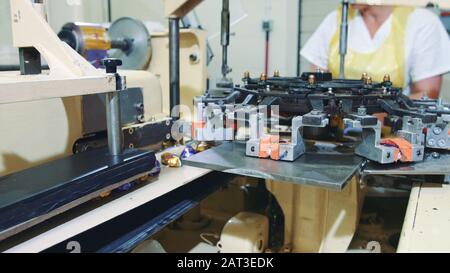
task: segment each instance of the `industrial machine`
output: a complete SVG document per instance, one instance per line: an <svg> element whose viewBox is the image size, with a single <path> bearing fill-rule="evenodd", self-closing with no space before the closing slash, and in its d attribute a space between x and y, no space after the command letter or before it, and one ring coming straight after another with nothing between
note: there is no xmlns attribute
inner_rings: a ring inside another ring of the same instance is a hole
<svg viewBox="0 0 450 273"><path fill-rule="evenodd" d="M1 194L2 198L1 211L0 238L2 251L27 240L27 233L37 229L51 232L52 221L69 213L72 219L83 206L89 206L99 197L106 197L116 190L125 193L134 185L151 182L161 169L157 152L165 147L173 145L170 134L173 121L169 109L169 69L168 32L151 33L140 21L129 18L119 19L110 27L88 24L68 23L58 37L46 22L45 5L42 1L11 1L11 8L14 45L20 49L20 71L2 72L0 78L1 89L0 110L4 126L14 127L15 134L8 134L2 129L0 151ZM181 31L180 60L181 67L190 71L194 77L181 77L181 88L186 91L181 100L190 101L189 95L202 93L206 85L206 40L204 31L187 29ZM197 180L201 175L194 172L184 177L189 181ZM181 185L165 185L162 190L168 193ZM156 198L153 193L145 196L148 201ZM211 188L204 188L198 192L214 190L217 185ZM47 62L48 66L41 66L41 57ZM50 242L47 238L41 247ZM164 174L156 178L164 180ZM173 173L166 171L169 178ZM210 173L201 171L202 176ZM116 216L122 215L115 209ZM133 202L134 209L139 203Z"/></svg>
<svg viewBox="0 0 450 273"><path fill-rule="evenodd" d="M449 150L449 105L443 104L441 100L430 100L425 97L418 101L413 101L403 95L401 89L393 88L389 75L385 76L382 83L374 83L368 74L362 75L362 80L332 80L331 73L317 72L303 74L302 78L283 78L278 75L269 79L263 74L260 79L251 79L247 73L243 86L230 89L230 95L222 99L207 94L196 101L200 118L196 123L205 125L195 129L195 138L205 141L218 141L235 140L239 119L250 118L243 123L251 125L251 133L246 145L246 155L256 157L293 162L306 152L302 132L303 127L318 128L328 128L328 135L334 134L334 140L338 141L338 131L353 128L362 129L362 142L356 145L355 154L381 164L388 164L398 162L421 162L425 156L425 148L441 151ZM285 123L291 121L291 139L284 140L276 133L265 133L265 128L270 126L275 129L270 123L280 124L280 115ZM382 139L382 122L373 114L386 113L385 120L392 125L393 137ZM276 106L276 113L269 109Z"/></svg>
<svg viewBox="0 0 450 273"><path fill-rule="evenodd" d="M204 198L238 180L247 195L257 199L258 206L245 206L225 223L210 250L224 252L345 252L355 234L368 178L379 175L418 176L424 179L450 174L450 105L426 98L415 101L402 95L402 89L393 88L389 74L375 82L369 71L359 79L344 79L344 65L339 76L320 71L304 74L300 77L282 77L278 71L271 77L265 74L255 79L247 72L238 86L228 76L230 70L227 57L229 44L229 0L224 0L222 14L222 77L217 86L206 91L206 35L201 30L180 30L180 20L202 0L165 0L165 13L169 20L169 33L152 33L140 20L124 17L108 25L68 22L57 36L46 23L42 1L11 0L14 42L20 53L21 72L0 73L0 117L9 117L15 133L1 132L0 152L3 156L0 183L0 250L10 252L131 252L144 240L153 236L177 219L186 217L175 225L193 227L204 225L198 207ZM106 202L86 203L99 196L107 196L116 188L128 189L136 181L144 183L142 187ZM160 167L165 156L186 155L176 168ZM345 60L347 19L344 15L341 30L341 62ZM188 105L196 114L192 120L182 115L178 105ZM211 149L193 151L191 140ZM41 69L40 54L47 60L49 71ZM349 3L362 1L343 1L343 14L347 13ZM169 148L175 140L189 145ZM81 208L73 215L67 215L75 208Z"/></svg>
<svg viewBox="0 0 450 273"><path fill-rule="evenodd" d="M121 100L119 93L127 89L126 78L118 73L117 68L122 62L117 59L104 59L105 71L96 69L78 54L60 41L47 24L42 2L11 1L11 8L14 45L19 48L21 72L6 72L1 74L0 84L2 92L0 101L2 105L24 102L104 93L107 136L107 148L66 157L10 174L1 178L1 211L0 238L3 240L80 204L108 189L119 187L134 180L147 176L156 167L156 160L153 152L123 148L120 106ZM48 63L49 71L42 71L40 60L41 53Z"/></svg>

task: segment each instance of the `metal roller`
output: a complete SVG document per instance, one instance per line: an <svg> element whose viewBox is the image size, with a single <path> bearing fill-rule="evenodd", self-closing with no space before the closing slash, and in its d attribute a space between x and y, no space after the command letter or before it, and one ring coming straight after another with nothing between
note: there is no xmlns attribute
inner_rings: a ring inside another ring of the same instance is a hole
<svg viewBox="0 0 450 273"><path fill-rule="evenodd" d="M141 21L128 17L124 17L113 22L109 29L100 24L78 23L66 23L58 35L61 40L65 42L83 56L95 66L102 67L102 60L109 57L121 59L123 63L122 69L133 69L138 70L145 69L148 65L150 61L152 53L151 42L151 37L147 28Z"/></svg>
<svg viewBox="0 0 450 273"><path fill-rule="evenodd" d="M151 37L147 28L141 21L128 17L124 17L113 22L109 29L109 33L112 41L112 48L109 54L111 58L117 58L123 61L122 69L136 69L138 70L147 68L152 56Z"/></svg>

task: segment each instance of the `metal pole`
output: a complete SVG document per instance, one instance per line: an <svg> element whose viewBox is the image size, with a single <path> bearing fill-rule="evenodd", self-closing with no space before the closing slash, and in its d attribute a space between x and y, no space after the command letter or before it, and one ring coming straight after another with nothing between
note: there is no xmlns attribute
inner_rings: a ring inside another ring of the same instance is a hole
<svg viewBox="0 0 450 273"><path fill-rule="evenodd" d="M229 0L223 0L222 18L221 21L221 34L222 56L222 73L223 79L226 79L229 72L228 61L228 47L230 43L230 17Z"/></svg>
<svg viewBox="0 0 450 273"><path fill-rule="evenodd" d="M110 92L106 94L106 101L105 99L106 107L107 125L108 139L108 143L109 151L111 155L116 156L121 155L123 150L122 139L122 128L121 119L120 100L120 96L119 92ZM104 64L106 69L106 73L116 75L117 87L118 90L122 90L123 88L120 78L117 73L117 66L120 66L122 64L121 60L115 59L105 59Z"/></svg>
<svg viewBox="0 0 450 273"><path fill-rule="evenodd" d="M348 26L349 4L349 0L343 0L342 3L342 18L341 22L340 39L340 78L343 79L345 78L345 60L347 52L348 40Z"/></svg>
<svg viewBox="0 0 450 273"><path fill-rule="evenodd" d="M111 92L106 94L106 104L107 122L108 138L108 142L109 150L111 155L116 156L122 154L122 136L121 127L120 96L118 92Z"/></svg>
<svg viewBox="0 0 450 273"><path fill-rule="evenodd" d="M298 35L297 54L297 77L300 77L301 71L301 58L300 54L302 43L302 15L303 1L301 0L299 0L298 11L299 15L298 16Z"/></svg>
<svg viewBox="0 0 450 273"><path fill-rule="evenodd" d="M172 118L176 120L180 118L179 109L175 109L180 105L180 41L179 18L171 17L169 20L169 37L170 73L170 110L172 114Z"/></svg>
<svg viewBox="0 0 450 273"><path fill-rule="evenodd" d="M107 15L108 19L107 17L109 23L113 22L112 21L112 2L111 0L107 0Z"/></svg>

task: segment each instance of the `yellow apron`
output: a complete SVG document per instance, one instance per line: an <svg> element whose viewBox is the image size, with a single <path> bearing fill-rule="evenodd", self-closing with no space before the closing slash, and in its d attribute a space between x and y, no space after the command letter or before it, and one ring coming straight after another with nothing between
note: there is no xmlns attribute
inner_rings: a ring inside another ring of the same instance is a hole
<svg viewBox="0 0 450 273"><path fill-rule="evenodd" d="M406 29L409 16L414 10L414 8L397 7L393 9L391 30L389 35L381 46L374 53L359 53L349 48L347 52L345 63L345 78L350 79L360 79L363 73L367 73L375 82L381 82L386 74L390 75L391 80L394 86L400 88L404 87L405 81L405 66L406 68L405 51ZM335 76L340 75L340 65L339 44L340 28L338 28L332 39L330 47L328 69ZM356 11L350 7L349 21L354 19ZM338 21L340 26L342 14L338 9Z"/></svg>

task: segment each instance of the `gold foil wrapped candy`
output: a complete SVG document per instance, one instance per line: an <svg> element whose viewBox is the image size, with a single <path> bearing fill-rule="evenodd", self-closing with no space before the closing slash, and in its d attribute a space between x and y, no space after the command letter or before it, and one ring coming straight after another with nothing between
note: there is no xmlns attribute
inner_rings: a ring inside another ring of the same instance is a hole
<svg viewBox="0 0 450 273"><path fill-rule="evenodd" d="M178 168L182 166L181 160L178 156L171 153L163 153L161 157L161 163L166 166L168 166L174 168Z"/></svg>
<svg viewBox="0 0 450 273"><path fill-rule="evenodd" d="M204 142L202 142L198 144L196 148L196 152L199 153L203 152L211 148L211 146Z"/></svg>

